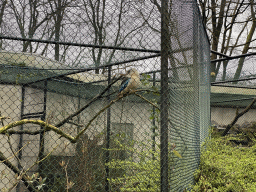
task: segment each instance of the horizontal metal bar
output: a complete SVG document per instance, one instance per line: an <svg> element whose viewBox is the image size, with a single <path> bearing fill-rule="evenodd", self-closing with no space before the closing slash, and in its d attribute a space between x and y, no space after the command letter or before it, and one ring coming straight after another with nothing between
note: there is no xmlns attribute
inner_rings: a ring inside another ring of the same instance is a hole
<svg viewBox="0 0 256 192"><path fill-rule="evenodd" d="M227 85L223 84L225 85L219 84L214 84L211 86L221 87L225 87L236 88L249 89L256 89L256 87L247 87L243 86L231 85Z"/></svg>
<svg viewBox="0 0 256 192"><path fill-rule="evenodd" d="M189 65L185 65L176 67L168 68L168 70L172 70L176 69L185 68L193 67L193 65L191 64ZM160 73L160 70L154 70L156 71L152 71L144 72L144 74L149 74L156 73Z"/></svg>
<svg viewBox="0 0 256 192"><path fill-rule="evenodd" d="M231 108L235 109L239 108L240 109L245 108L249 105L239 105L241 106L237 105L234 105L230 104L230 105L216 104L212 104L209 106L213 107L226 108ZM254 105L250 108L252 109L256 109L256 106Z"/></svg>
<svg viewBox="0 0 256 192"><path fill-rule="evenodd" d="M251 55L256 55L256 52L251 53L243 54L235 56L230 56L227 58L223 58L219 59L211 60L211 63L222 61L230 60L237 59L242 57L253 56Z"/></svg>
<svg viewBox="0 0 256 192"><path fill-rule="evenodd" d="M239 101L252 100L256 98L254 97L250 97L252 98L245 98L239 99L227 100L216 102L211 102L211 106L212 105L219 103L225 103L230 102Z"/></svg>
<svg viewBox="0 0 256 192"><path fill-rule="evenodd" d="M45 113L43 112L38 112L36 113L31 113L23 114L21 115L22 119L25 118L31 118L36 117L40 117Z"/></svg>
<svg viewBox="0 0 256 192"><path fill-rule="evenodd" d="M128 63L142 60L146 59L155 58L153 57L158 57L162 54L159 54L161 53L153 55L142 57L141 57L133 59L120 62L116 62L111 64L99 66L100 67L92 67L84 69L75 69L76 71L69 72L64 74L52 76L52 77L47 78L39 80L24 84L24 85L28 85L34 83L40 82L46 80L54 78L63 77L64 77L68 75L76 74L77 73L86 72L101 68L105 68L111 66L119 65Z"/></svg>
<svg viewBox="0 0 256 192"><path fill-rule="evenodd" d="M233 82L245 81L252 80L256 79L256 77L252 78L248 78L233 80L221 81L215 82L211 82L211 85L219 84Z"/></svg>
<svg viewBox="0 0 256 192"><path fill-rule="evenodd" d="M21 41L25 41L34 42L50 44L68 45L75 46L84 47L97 48L110 49L121 50L130 51L143 52L160 53L160 50L154 50L144 49L130 48L122 47L112 46L98 45L86 44L80 43L64 42L56 41L46 40L38 39L24 38L16 37L4 36L0 36L0 39L14 40Z"/></svg>
<svg viewBox="0 0 256 192"><path fill-rule="evenodd" d="M133 48L123 47L111 46L99 45L87 44L79 43L65 42L46 40L39 39L25 38L17 37L5 36L1 36L0 34L0 39L14 40L21 41L25 41L42 43L51 44L68 45L82 47L98 48L107 49L111 49L127 51L144 52L156 53L160 53L162 51L158 50L143 49ZM172 53L176 53L181 52L188 51L193 49L193 47L188 47L186 48L176 49L169 52L170 54Z"/></svg>

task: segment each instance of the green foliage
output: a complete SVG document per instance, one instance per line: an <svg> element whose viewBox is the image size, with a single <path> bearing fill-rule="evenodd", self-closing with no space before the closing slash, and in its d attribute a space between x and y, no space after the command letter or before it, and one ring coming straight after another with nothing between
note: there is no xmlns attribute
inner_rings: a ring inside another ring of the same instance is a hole
<svg viewBox="0 0 256 192"><path fill-rule="evenodd" d="M113 150L123 150L133 155L128 158L124 160L114 159L106 165L111 169L120 170L123 174L117 177L114 177L109 180L113 190L115 187L115 191L130 192L128 191L137 192L135 191L142 192L156 192L160 191L160 150L159 145L156 145L156 150L149 149L148 144L141 142L134 142L133 140L133 145L123 145L117 140L115 140L116 146L119 147ZM170 159L173 159L174 155L181 158L181 155L175 149L174 151L175 145L170 145L169 148L171 152L169 156ZM116 189L118 185L118 190Z"/></svg>
<svg viewBox="0 0 256 192"><path fill-rule="evenodd" d="M195 178L197 182L192 191L195 192L213 191L214 192L235 192L252 191L256 191L256 144L249 148L247 147L235 146L231 144L230 140L235 138L229 137L218 137L210 140L205 148L202 148L203 151L201 157L201 161L200 168L195 174Z"/></svg>
<svg viewBox="0 0 256 192"><path fill-rule="evenodd" d="M36 183L36 187L39 191L45 186L45 182L47 178L45 178L39 177L39 173L36 173L34 174L30 177L29 178L31 183Z"/></svg>
<svg viewBox="0 0 256 192"><path fill-rule="evenodd" d="M152 90L154 95L159 96L160 96L159 88L155 86L153 86L152 79L150 75L148 74L141 74L141 78L142 76L141 80L142 86L145 87L150 88L150 90ZM150 101L154 103L156 102L154 101ZM148 92L145 93L148 94Z"/></svg>
<svg viewBox="0 0 256 192"><path fill-rule="evenodd" d="M53 180L53 184L52 182L48 187L50 192L52 192L65 191L66 185L66 177L65 179L64 175L60 175L56 176Z"/></svg>
<svg viewBox="0 0 256 192"><path fill-rule="evenodd" d="M132 147L126 146L120 146L119 147L126 151L130 151L128 152L134 155L124 160L113 159L108 165L110 169L121 170L125 170L122 175L118 177L109 179L111 186L119 186L120 191L148 191L157 192L160 188L160 168L159 151L147 150L149 148L143 148L146 150L139 150Z"/></svg>
<svg viewBox="0 0 256 192"><path fill-rule="evenodd" d="M142 77L141 82L143 86L148 86L149 84L149 79L152 77L148 74L142 74L141 77Z"/></svg>

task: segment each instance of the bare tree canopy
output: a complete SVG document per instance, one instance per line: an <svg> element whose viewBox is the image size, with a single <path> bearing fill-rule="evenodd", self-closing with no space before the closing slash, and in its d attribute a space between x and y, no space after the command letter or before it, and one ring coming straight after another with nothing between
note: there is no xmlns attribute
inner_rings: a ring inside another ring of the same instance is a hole
<svg viewBox="0 0 256 192"><path fill-rule="evenodd" d="M142 18L140 13L141 9L152 10L156 8L151 6L151 3L146 5L142 2L135 4L131 2L123 0L115 2L103 0L83 0L79 1L67 0L45 0L41 1L37 0L19 0L17 1L12 0L8 1L3 1L0 12L0 18L1 34L4 36L19 37L23 39L37 39L41 40L54 41L54 44L33 42L25 40L21 42L20 46L16 46L12 51L19 51L35 53L52 58L58 61L66 63L73 67L79 67L98 66L115 61L120 61L122 58L133 57L132 52L123 53L114 49L110 49L102 48L101 46L124 47L136 48L140 47L143 49L159 49L159 46L153 42L149 43L153 39L156 32L146 26L146 23L152 23L153 19L149 19L154 12L149 12L150 14ZM86 45L75 49L68 45L57 43L60 42L69 42L82 44ZM159 17L159 12L153 17L155 18ZM151 39L148 38L148 34L153 35ZM1 44L5 43L2 39ZM95 73L99 73L98 69ZM5 49L6 46L1 46ZM146 47L145 45L151 45Z"/></svg>
<svg viewBox="0 0 256 192"><path fill-rule="evenodd" d="M256 24L255 17L255 6L254 1L250 0L239 0L235 1L221 0L199 0L199 3L203 18L203 21L206 27L211 43L211 50L230 56L235 55L245 54L249 52L253 52L255 45L254 46L255 37L254 33ZM226 61L222 62L212 62L211 67L211 72L214 72L216 75L212 77L212 81L215 81L218 74L221 70L221 66L223 67L221 80L224 81L227 76L227 67L230 61ZM237 60L236 66L234 70L233 79L239 79L241 75L244 62L245 58L244 57ZM212 53L211 60L215 60L224 56Z"/></svg>

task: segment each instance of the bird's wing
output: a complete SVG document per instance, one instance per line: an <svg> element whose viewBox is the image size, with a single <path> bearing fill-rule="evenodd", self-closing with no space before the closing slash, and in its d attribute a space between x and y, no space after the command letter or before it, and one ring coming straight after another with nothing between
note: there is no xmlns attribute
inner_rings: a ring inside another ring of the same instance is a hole
<svg viewBox="0 0 256 192"><path fill-rule="evenodd" d="M130 77L125 76L120 79L122 80L121 85L123 85Z"/></svg>
<svg viewBox="0 0 256 192"><path fill-rule="evenodd" d="M119 90L119 92L123 91L128 85L131 80L131 78L127 78L123 80L121 84L121 86Z"/></svg>

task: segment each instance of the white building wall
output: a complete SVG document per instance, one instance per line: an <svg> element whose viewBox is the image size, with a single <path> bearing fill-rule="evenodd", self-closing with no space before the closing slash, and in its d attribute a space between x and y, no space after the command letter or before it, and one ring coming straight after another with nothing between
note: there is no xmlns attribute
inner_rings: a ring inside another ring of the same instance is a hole
<svg viewBox="0 0 256 192"><path fill-rule="evenodd" d="M6 125L11 122L19 120L20 116L21 90L20 86L14 85L0 85L0 108L1 116L5 116L11 118L9 119L4 120L4 125ZM13 151L17 152L17 149L19 137L18 135L14 135L10 136L10 143L9 145L8 138L8 137L4 135L0 135L0 149L1 151L8 160L16 166L17 166L17 162L11 150L10 145L11 144ZM15 174L8 168L2 163L0 165L0 189L3 190L6 188L12 187L13 183L11 182L15 181ZM18 127L14 129L17 131ZM0 125L1 128L3 126L1 125Z"/></svg>
<svg viewBox="0 0 256 192"><path fill-rule="evenodd" d="M152 107L146 103L129 102L125 101L120 102L116 103L111 106L111 123L121 123L134 124L134 128L133 139L137 141L145 141L151 139L151 123L150 116ZM80 99L73 97L55 93L50 93L50 91L47 95L47 121L53 125L67 117L76 111L81 107L87 104L91 100ZM76 144L72 144L66 139L61 137L57 134L52 131L46 134L45 139L45 154L50 153L54 147L58 146L52 153L52 155L62 155L73 156L76 151ZM96 101L87 108L78 116L73 118L72 122L79 124L85 125L103 108L107 105L107 101L104 99ZM107 109L96 118L85 132L91 140L95 136L106 131L107 123ZM60 129L74 137L77 135L79 129L83 129L71 124L67 123L60 128Z"/></svg>
<svg viewBox="0 0 256 192"><path fill-rule="evenodd" d="M221 126L230 124L233 120L236 114L236 108L225 108L215 107L211 107L211 118L212 124L214 124L218 126ZM241 117L239 119L236 124L241 125L239 126L244 126L244 125L252 122L256 122L256 109L250 109L248 112ZM239 113L240 112L245 109L243 108L244 109L239 109Z"/></svg>

